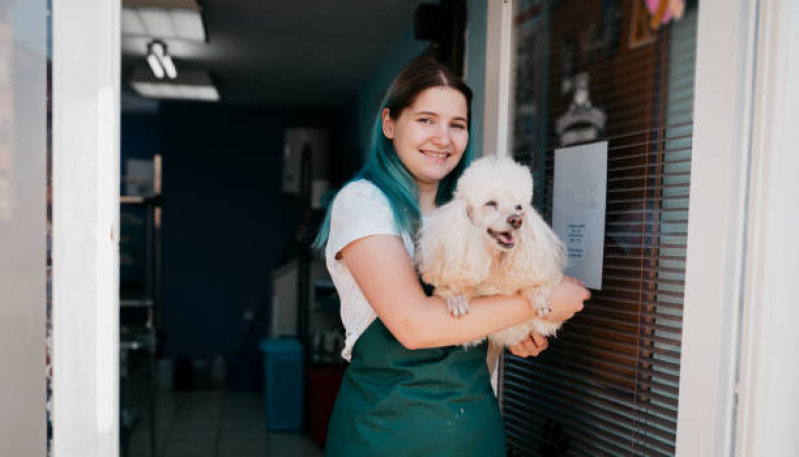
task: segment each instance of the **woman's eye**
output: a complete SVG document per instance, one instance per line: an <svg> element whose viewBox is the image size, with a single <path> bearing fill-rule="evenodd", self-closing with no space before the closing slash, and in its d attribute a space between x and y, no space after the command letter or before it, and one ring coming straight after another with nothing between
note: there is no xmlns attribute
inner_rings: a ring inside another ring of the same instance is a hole
<svg viewBox="0 0 799 457"><path fill-rule="evenodd" d="M467 128L464 125L460 124L453 124L452 127L453 128L460 130L464 130Z"/></svg>
<svg viewBox="0 0 799 457"><path fill-rule="evenodd" d="M497 206L497 202L492 200L485 203L485 206L493 207L496 208Z"/></svg>
<svg viewBox="0 0 799 457"><path fill-rule="evenodd" d="M420 123L427 124L432 124L433 122L433 120L429 118L421 118L418 120Z"/></svg>

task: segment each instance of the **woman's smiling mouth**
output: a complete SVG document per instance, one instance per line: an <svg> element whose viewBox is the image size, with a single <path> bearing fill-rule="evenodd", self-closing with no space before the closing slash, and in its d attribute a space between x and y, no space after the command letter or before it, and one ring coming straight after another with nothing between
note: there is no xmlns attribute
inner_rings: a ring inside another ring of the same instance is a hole
<svg viewBox="0 0 799 457"><path fill-rule="evenodd" d="M429 157L435 158L441 160L448 158L451 154L447 152L442 152L427 150L420 150L420 152Z"/></svg>

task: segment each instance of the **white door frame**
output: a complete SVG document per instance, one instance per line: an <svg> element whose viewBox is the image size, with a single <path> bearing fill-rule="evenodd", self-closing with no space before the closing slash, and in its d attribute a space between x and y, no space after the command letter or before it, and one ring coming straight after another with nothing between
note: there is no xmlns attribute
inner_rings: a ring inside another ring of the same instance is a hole
<svg viewBox="0 0 799 457"><path fill-rule="evenodd" d="M510 116L510 87L511 83L513 18L514 5L512 0L483 0L488 2L487 19L484 98L483 105L483 133L482 156L496 155L506 157L511 155L508 140Z"/></svg>
<svg viewBox="0 0 799 457"><path fill-rule="evenodd" d="M739 401L736 422L737 433L733 435L735 455L746 456L799 455L799 433L795 430L799 419L799 348L796 341L796 327L799 320L799 308L796 304L797 262L799 251L796 235L799 230L799 215L797 211L799 156L797 149L799 142L799 57L799 4L792 0L761 1L759 5L757 35L757 66L754 84L755 98L753 113L747 223L745 279L741 303L741 344L737 392Z"/></svg>
<svg viewBox="0 0 799 457"><path fill-rule="evenodd" d="M53 456L58 457L115 457L119 455L119 191L120 158L119 139L120 107L119 97L120 65L120 0L53 0L53 68L52 83L53 105L53 308Z"/></svg>
<svg viewBox="0 0 799 457"><path fill-rule="evenodd" d="M757 0L699 0L694 111L694 127L689 214L677 439L676 455L693 456L731 455L735 406L735 374L738 361L741 293L744 279L747 189L751 144L753 81L756 62L754 45L757 26Z"/></svg>

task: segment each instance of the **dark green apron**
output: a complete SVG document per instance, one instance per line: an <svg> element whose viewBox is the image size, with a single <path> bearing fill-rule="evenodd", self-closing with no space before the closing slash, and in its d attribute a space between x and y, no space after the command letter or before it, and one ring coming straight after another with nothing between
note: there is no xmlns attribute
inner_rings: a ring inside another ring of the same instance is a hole
<svg viewBox="0 0 799 457"><path fill-rule="evenodd" d="M465 350L462 346L412 350L403 347L378 318L367 329L354 344L351 363L346 370L330 422L324 456L333 457L386 456L423 456L428 457L451 456L505 456L505 435L498 404L491 387L486 361L486 343Z"/></svg>

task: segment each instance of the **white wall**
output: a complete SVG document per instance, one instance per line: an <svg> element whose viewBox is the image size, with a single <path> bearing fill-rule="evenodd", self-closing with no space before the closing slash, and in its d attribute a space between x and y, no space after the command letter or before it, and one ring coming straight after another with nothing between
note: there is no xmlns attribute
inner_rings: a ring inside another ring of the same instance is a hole
<svg viewBox="0 0 799 457"><path fill-rule="evenodd" d="M43 456L46 446L45 400L46 396L45 369L46 251L46 76L46 2L20 1L12 2L2 1L0 7L0 456Z"/></svg>

